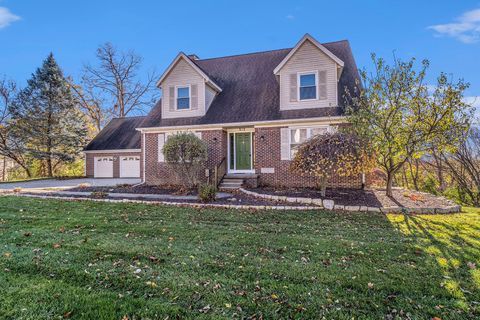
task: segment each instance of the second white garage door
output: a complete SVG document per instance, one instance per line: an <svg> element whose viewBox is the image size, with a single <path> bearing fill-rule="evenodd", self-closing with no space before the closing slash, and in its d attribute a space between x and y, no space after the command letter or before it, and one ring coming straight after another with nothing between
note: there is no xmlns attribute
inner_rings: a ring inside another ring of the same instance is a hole
<svg viewBox="0 0 480 320"><path fill-rule="evenodd" d="M125 178L139 178L140 176L140 157L136 156L124 156L120 157L120 177Z"/></svg>
<svg viewBox="0 0 480 320"><path fill-rule="evenodd" d="M113 157L95 157L94 160L94 177L97 178L112 178L113 176Z"/></svg>

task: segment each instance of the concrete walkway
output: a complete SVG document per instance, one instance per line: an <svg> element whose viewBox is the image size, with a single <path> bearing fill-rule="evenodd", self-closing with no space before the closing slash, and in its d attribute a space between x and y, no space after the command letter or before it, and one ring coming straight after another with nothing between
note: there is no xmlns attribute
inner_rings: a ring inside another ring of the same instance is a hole
<svg viewBox="0 0 480 320"><path fill-rule="evenodd" d="M102 179L84 178L79 179L67 179L61 180L53 179L49 179L26 181L4 183L0 183L0 190L12 190L16 188L21 188L22 190L55 188L58 189L64 189L76 187L80 184L90 186L96 186L100 187L107 186L115 186L121 184L137 184L141 182L141 179L131 178L116 178L112 179L108 178Z"/></svg>

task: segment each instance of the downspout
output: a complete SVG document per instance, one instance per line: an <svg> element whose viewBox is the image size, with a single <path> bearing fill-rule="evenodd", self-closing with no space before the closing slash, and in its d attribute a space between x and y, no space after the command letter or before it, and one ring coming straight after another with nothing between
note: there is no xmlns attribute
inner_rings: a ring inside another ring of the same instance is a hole
<svg viewBox="0 0 480 320"><path fill-rule="evenodd" d="M143 166L142 181L139 183L132 186L135 187L145 184L145 164L146 163L145 156L145 134L146 133L142 132L142 146L141 144L142 150L142 158Z"/></svg>

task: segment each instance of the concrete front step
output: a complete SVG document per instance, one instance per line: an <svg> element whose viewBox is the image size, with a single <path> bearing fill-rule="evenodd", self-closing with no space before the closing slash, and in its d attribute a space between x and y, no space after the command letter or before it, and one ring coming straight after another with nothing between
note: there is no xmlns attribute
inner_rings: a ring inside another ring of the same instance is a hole
<svg viewBox="0 0 480 320"><path fill-rule="evenodd" d="M220 191L236 190L238 190L242 187L240 186L224 186L220 185L219 188Z"/></svg>

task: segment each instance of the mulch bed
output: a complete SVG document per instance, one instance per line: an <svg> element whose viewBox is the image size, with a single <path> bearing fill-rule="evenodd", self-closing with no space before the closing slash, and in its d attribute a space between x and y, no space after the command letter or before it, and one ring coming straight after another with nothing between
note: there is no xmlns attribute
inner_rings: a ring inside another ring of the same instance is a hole
<svg viewBox="0 0 480 320"><path fill-rule="evenodd" d="M255 192L279 196L296 197L302 197L334 200L335 204L349 206L385 207L417 207L422 208L445 207L453 205L448 200L431 194L403 189L394 189L392 198L387 197L384 190L366 190L354 189L330 188L326 190L326 196L322 198L317 190L309 188L285 188L285 189L265 187L248 189Z"/></svg>
<svg viewBox="0 0 480 320"><path fill-rule="evenodd" d="M198 195L197 191L193 189L192 190L184 189L174 186L153 186L141 185L135 187L131 185L118 185L116 186L101 187L89 186L85 187L81 186L70 189L67 191L86 192L96 192L119 193L146 194L157 194L180 195Z"/></svg>
<svg viewBox="0 0 480 320"><path fill-rule="evenodd" d="M239 193L232 193L232 196L227 198L220 198L206 204L236 205L268 206L285 206L306 207L310 205L298 203L293 204L288 202L280 201L276 201L265 199L261 199L253 196L238 192ZM46 193L40 193L36 192L31 194L42 196L50 196L70 198L70 197L81 198L109 199L116 200L123 199L118 197L95 197L88 194L82 195L77 195L73 196L69 195L52 192ZM187 203L196 204L203 203L199 200L169 199L162 199L160 200L143 198L139 193L138 197L128 198L127 200L156 201L179 203ZM75 188L68 191L77 191L86 192L84 188ZM31 193L26 192L22 192L26 195ZM108 190L104 192L109 192ZM98 192L99 190L94 191ZM111 193L115 192L110 191Z"/></svg>

